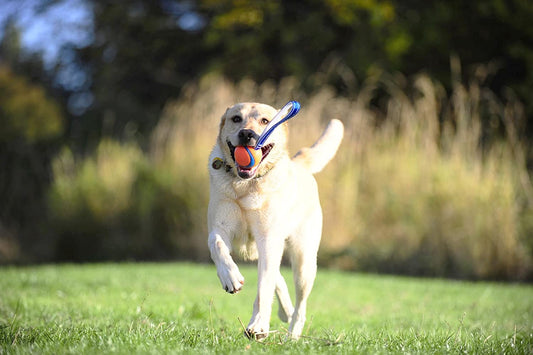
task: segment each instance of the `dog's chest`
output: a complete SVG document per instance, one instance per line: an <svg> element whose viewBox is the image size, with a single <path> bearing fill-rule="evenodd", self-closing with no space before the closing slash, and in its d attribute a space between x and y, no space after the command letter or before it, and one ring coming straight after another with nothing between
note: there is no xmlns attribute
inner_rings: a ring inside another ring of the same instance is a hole
<svg viewBox="0 0 533 355"><path fill-rule="evenodd" d="M265 203L265 196L257 192L249 192L242 195L237 195L237 201L239 206L244 210L257 210L262 209Z"/></svg>
<svg viewBox="0 0 533 355"><path fill-rule="evenodd" d="M276 175L276 170L270 171L268 177L260 179L234 181L232 185L234 194L234 198L240 207L245 211L263 210L264 211L268 210L268 206L272 205L274 200L278 200L278 196L284 192L284 186L283 181L286 181L283 176Z"/></svg>
<svg viewBox="0 0 533 355"><path fill-rule="evenodd" d="M268 191L265 191L265 186L261 186L257 183L248 181L243 183L237 183L233 185L233 189L235 193L234 197L237 203L243 210L243 212L264 209L265 205L268 201L270 195Z"/></svg>

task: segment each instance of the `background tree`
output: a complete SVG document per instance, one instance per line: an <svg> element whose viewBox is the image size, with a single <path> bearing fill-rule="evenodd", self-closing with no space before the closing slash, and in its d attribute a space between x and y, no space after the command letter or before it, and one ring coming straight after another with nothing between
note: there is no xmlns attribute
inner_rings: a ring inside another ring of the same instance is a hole
<svg viewBox="0 0 533 355"><path fill-rule="evenodd" d="M425 71L447 85L451 90L450 55L458 56L463 66L465 76L471 75L477 65L490 63L492 71L486 78L492 89L504 99L504 91L510 87L527 103L530 88L533 84L533 34L528 22L533 14L533 7L527 2L515 0L504 3L500 1L427 1L423 3L388 0L334 0L312 1L201 0L185 3L169 0L122 3L104 3L87 0L92 6L94 22L94 42L74 52L80 69L88 71L90 79L84 90L91 93L92 103L78 122L78 130L96 138L104 132L122 134L124 130L140 138L145 137L157 121L161 108L168 99L177 96L184 83L208 72L218 72L235 81L247 77L259 82L270 80L278 81L285 76L294 76L309 90L327 83L332 85L341 93L350 94L357 86L357 82L375 71L400 72L408 76ZM528 104L528 115L533 114L533 104ZM531 132L533 124L529 123L526 131Z"/></svg>
<svg viewBox="0 0 533 355"><path fill-rule="evenodd" d="M34 256L46 251L42 248L47 232L42 229L46 216L45 193L51 178L49 163L56 151L57 141L62 135L64 118L61 108L54 100L47 96L43 87L30 83L25 79L13 73L8 67L0 65L0 144L0 194L2 201L0 208L0 241L14 234L26 253ZM0 249L0 259L10 259L10 255L4 255Z"/></svg>
<svg viewBox="0 0 533 355"><path fill-rule="evenodd" d="M305 94L327 85L348 99L355 97L367 78L379 75L409 78L423 71L443 84L448 93L453 93L452 75L464 75L459 81L475 87L481 81L491 89L492 100L502 108L516 96L525 104L526 120L517 125L517 140L529 149L529 161L533 162L533 102L530 97L533 84L533 2L519 0L427 1L423 2L392 0L308 0L304 1L214 0L139 0L127 2L105 2L92 0L24 1L7 0L0 5L1 36L0 47L0 160L2 170L0 174L0 235L6 230L29 244L50 231L45 217L43 199L50 181L50 161L60 146L67 145L75 156L91 155L104 136L132 141L147 151L149 139L166 103L180 96L187 83L216 72L233 83L247 77L258 83L268 80L276 84L288 76L296 78ZM25 24L53 21L58 34L71 30L56 17L46 17L47 11L62 4L83 5L88 25L77 28L86 34L83 41L72 40L61 42L52 36L43 36L42 41L49 45L63 46L55 58L44 60L40 53L24 47L18 12L12 10L10 18L4 15L10 9L34 8L33 19ZM387 118L389 91L379 85L384 85L382 79L368 104ZM481 132L505 131L500 116L480 110L481 122L487 128ZM417 96L415 87L400 87L408 95ZM454 73L450 67L450 57L457 58Z"/></svg>
<svg viewBox="0 0 533 355"><path fill-rule="evenodd" d="M201 44L200 32L186 31L178 25L174 14L163 7L163 1L138 1L133 3L92 2L95 32L95 41L88 46L75 51L80 68L89 71L90 79L87 86L80 89L91 92L93 102L82 116L77 129L89 136L89 142L104 134L133 136L142 142L158 120L162 107L169 98L176 97L185 83L201 73L201 68L207 56ZM178 9L179 14L185 10Z"/></svg>

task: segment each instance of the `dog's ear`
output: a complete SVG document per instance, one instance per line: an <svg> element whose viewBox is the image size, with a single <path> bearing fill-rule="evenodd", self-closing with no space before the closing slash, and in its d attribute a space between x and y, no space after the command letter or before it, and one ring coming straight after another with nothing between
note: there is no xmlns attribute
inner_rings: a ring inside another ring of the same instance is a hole
<svg viewBox="0 0 533 355"><path fill-rule="evenodd" d="M220 121L219 132L221 132L225 124L226 118L227 113L230 107L228 107L225 112L222 116Z"/></svg>

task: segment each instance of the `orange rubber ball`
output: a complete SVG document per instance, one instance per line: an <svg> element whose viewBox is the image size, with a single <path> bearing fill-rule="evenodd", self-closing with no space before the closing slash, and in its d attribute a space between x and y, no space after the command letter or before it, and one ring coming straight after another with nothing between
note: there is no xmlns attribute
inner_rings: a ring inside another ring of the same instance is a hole
<svg viewBox="0 0 533 355"><path fill-rule="evenodd" d="M238 165L245 168L251 168L259 164L262 158L262 149L255 150L253 146L236 146L234 153L235 160Z"/></svg>

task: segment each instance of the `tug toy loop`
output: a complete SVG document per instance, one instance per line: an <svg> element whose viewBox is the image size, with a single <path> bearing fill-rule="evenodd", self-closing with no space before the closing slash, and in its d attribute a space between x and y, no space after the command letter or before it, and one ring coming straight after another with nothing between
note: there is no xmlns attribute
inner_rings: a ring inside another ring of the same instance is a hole
<svg viewBox="0 0 533 355"><path fill-rule="evenodd" d="M256 144L254 148L256 150L260 149L265 143L268 138L274 130L276 128L281 124L296 115L299 111L301 106L299 102L295 101L289 101L273 118L269 123L261 135L258 139Z"/></svg>

